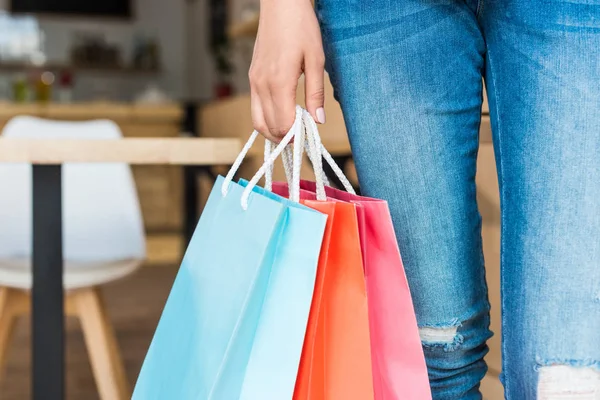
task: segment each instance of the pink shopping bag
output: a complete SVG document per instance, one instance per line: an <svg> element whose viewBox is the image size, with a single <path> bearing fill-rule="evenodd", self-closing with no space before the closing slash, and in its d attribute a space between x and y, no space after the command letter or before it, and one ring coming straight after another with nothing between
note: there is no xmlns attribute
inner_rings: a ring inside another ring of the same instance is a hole
<svg viewBox="0 0 600 400"><path fill-rule="evenodd" d="M424 400L431 399L431 395L426 366L412 301L394 231L388 206L386 201L360 196L330 187L326 187L327 196L338 201L351 202L356 204L366 281L370 329L373 381L376 400ZM301 199L314 199L316 187L314 182L301 181ZM274 182L273 191L283 196L287 196L288 192L287 182Z"/></svg>

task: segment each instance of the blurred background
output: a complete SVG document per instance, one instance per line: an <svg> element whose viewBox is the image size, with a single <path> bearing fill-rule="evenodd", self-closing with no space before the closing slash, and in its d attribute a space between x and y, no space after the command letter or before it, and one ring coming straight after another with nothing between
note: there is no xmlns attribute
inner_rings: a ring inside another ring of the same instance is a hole
<svg viewBox="0 0 600 400"><path fill-rule="evenodd" d="M101 119L113 120L124 137L174 137L187 136L247 138L252 128L247 75L258 25L259 0L0 0L0 132L12 118L27 115L55 121L82 122ZM100 394L107 383L95 372L103 351L114 353L123 360L125 375L130 387L134 384L191 233L216 176L228 169L228 161L195 168L163 165L132 166L136 211L141 217L145 254L142 261L106 278L79 283L74 293L102 293L102 301L96 307L82 296L67 297L67 308L73 302L76 312L67 312L66 390L68 399L121 400ZM497 304L498 290L499 206L487 103L482 110L482 140L478 178L480 202L484 219L484 232L492 301ZM12 328L0 329L0 400L18 400L30 398L31 347L29 318L19 317ZM328 121L320 130L324 143L356 186L357 182L341 111L328 81L325 90ZM487 399L502 398L497 377L500 369L499 338L497 334L489 358L491 374L485 384ZM94 348L94 329L88 324L91 318L114 332L117 344L109 349ZM243 177L250 177L262 163L262 147L257 144L240 172ZM12 270L0 261L0 315L2 306L2 291ZM499 334L498 317L494 315L494 331ZM303 90L298 90L298 103L303 105ZM274 178L285 179L280 170ZM11 212L0 209L0 217ZM310 177L309 167L302 173ZM65 280L69 273L67 261Z"/></svg>
<svg viewBox="0 0 600 400"><path fill-rule="evenodd" d="M227 95L241 82L240 90L244 90L245 78L237 79L235 69L245 75L245 52L233 52L231 42L226 34L229 9L245 18L257 11L256 2L245 0L237 7L227 7L227 2L210 0L110 0L88 4L71 0L0 0L0 94L2 99L22 102L41 101L64 102L100 101L113 102L128 102L137 100L146 91L153 89L176 101L204 100L212 98L215 94ZM44 91L38 82L44 72L43 84L52 86L51 93Z"/></svg>

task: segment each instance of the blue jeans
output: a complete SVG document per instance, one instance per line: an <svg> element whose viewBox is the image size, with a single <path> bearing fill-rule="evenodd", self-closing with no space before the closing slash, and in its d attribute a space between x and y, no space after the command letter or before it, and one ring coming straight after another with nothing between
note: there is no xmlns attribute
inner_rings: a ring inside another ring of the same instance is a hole
<svg viewBox="0 0 600 400"><path fill-rule="evenodd" d="M479 383L486 372L487 339L491 336L481 234L481 220L476 201L475 179L483 79L487 87L501 198L501 263L503 350L503 379L507 399L600 399L600 0L317 0L316 7L322 30L328 71L344 113L363 193L389 202L417 313L434 399L481 399Z"/></svg>

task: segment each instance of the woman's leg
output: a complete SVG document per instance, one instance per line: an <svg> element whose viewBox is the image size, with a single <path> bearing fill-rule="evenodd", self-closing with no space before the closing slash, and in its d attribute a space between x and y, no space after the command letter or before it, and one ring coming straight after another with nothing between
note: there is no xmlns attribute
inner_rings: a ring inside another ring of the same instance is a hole
<svg viewBox="0 0 600 400"><path fill-rule="evenodd" d="M487 370L483 358L488 350L485 342L490 337L487 292L485 283L481 241L481 222L476 203L475 176L481 101L484 43L476 19L475 7L462 1L400 0L317 0L317 11L322 27L328 70L344 113L363 192L367 195L386 199L389 203L416 310L427 361L434 399L481 399L477 386Z"/></svg>
<svg viewBox="0 0 600 400"><path fill-rule="evenodd" d="M504 383L508 400L600 399L600 2L596 0L563 1L525 0L486 0L483 4L481 20L488 48L486 75L501 188L502 220L502 266Z"/></svg>

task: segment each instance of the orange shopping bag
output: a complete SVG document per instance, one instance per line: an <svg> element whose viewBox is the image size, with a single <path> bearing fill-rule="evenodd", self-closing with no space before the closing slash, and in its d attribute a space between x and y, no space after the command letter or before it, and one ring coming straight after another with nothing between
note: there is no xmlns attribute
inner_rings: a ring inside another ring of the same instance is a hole
<svg viewBox="0 0 600 400"><path fill-rule="evenodd" d="M300 200L307 206L328 215L328 219L318 265L316 283L293 400L372 400L374 396L372 376L367 297L360 243L356 208L355 204L330 201ZM288 197L287 186L275 185L274 191L283 196Z"/></svg>
<svg viewBox="0 0 600 400"><path fill-rule="evenodd" d="M359 231L357 204L327 200L323 178L320 140L315 127L300 132L301 136L306 132L306 145L314 168L317 188L316 193L306 197L300 189L300 169L302 146L294 146L294 156L284 154L283 160L290 187L295 189L293 197L299 199L301 203L328 216L318 264L315 286L293 398L295 400L374 400L367 296ZM265 187L286 198L290 195L288 185L273 185L270 172L266 177ZM309 113L303 110L303 126L315 124ZM265 158L270 154L270 142L265 143ZM293 158L293 165L285 161ZM302 137L297 143L303 143Z"/></svg>

